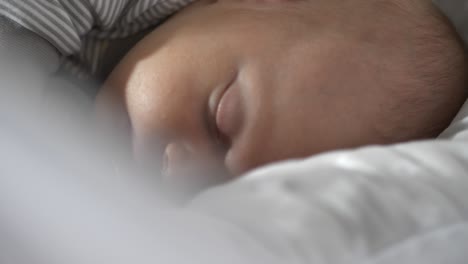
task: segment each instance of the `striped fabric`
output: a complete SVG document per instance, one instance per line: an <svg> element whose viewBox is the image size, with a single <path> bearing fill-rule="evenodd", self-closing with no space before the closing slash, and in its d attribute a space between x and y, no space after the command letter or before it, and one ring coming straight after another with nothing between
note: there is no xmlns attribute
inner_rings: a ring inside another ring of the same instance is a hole
<svg viewBox="0 0 468 264"><path fill-rule="evenodd" d="M126 37L155 25L168 16L181 9L194 0L0 0L0 14L12 20L43 37L53 44L64 57L64 67L76 75L94 74L99 70L102 58L110 40Z"/></svg>

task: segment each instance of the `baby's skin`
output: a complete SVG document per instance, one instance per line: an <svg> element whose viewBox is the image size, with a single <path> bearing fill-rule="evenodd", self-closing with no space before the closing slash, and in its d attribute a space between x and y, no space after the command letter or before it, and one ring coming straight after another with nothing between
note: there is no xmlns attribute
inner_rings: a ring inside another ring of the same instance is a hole
<svg viewBox="0 0 468 264"><path fill-rule="evenodd" d="M423 13L435 9L430 1L344 0L199 0L173 16L147 36L132 49L113 71L97 98L97 112L102 121L112 120L108 126L127 134L135 160L143 166L163 164L166 180L197 182L206 185L220 182L266 164L287 159L307 157L325 151L357 147L372 144L387 144L435 136L441 131L424 132L422 128L428 121L448 124L463 101L454 95L452 102L444 99L448 106L438 114L434 107L413 115L401 114L412 107L411 99L400 100L400 91L414 90L414 94L425 95L424 85L415 86L413 80L415 64L406 62L405 57L421 55L414 51L412 36L418 34L404 18L410 13L420 20L425 18ZM403 126L405 134L389 133ZM127 127L118 127L119 123L129 123ZM398 83L398 90L391 87Z"/></svg>

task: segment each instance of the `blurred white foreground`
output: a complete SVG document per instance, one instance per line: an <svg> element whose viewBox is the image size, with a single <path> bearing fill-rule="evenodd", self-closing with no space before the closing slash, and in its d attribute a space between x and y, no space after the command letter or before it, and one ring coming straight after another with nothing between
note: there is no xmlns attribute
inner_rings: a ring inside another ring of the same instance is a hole
<svg viewBox="0 0 468 264"><path fill-rule="evenodd" d="M107 139L101 138L94 133L90 122L92 107L86 96L75 90L65 89L58 96L44 97L38 89L45 84L28 67L28 61L14 63L3 60L0 67L1 92L0 101L0 264L59 264L110 263L114 264L153 263L217 263L263 263L254 255L264 251L250 241L242 237L236 242L236 232L243 233L231 226L194 212L173 208L162 196L156 180L143 177L129 166L119 153L119 148ZM238 251L237 242L245 246L252 243L249 250ZM230 233L229 237L216 231L220 228ZM54 85L61 87L61 82L57 79Z"/></svg>

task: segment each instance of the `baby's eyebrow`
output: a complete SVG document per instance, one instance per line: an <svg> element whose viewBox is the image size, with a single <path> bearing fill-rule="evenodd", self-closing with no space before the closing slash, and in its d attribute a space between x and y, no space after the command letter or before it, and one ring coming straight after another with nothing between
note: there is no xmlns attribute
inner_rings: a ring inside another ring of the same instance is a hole
<svg viewBox="0 0 468 264"><path fill-rule="evenodd" d="M213 141L216 144L214 140L216 140L217 136L217 130L215 122L215 118L211 112L210 109L209 102L206 102L201 114L203 120L204 126L206 129L208 135Z"/></svg>

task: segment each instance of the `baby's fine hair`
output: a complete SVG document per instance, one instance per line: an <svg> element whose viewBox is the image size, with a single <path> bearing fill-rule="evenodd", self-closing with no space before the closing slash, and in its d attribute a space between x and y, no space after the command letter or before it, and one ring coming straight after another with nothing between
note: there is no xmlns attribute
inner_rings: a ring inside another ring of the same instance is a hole
<svg viewBox="0 0 468 264"><path fill-rule="evenodd" d="M436 137L448 126L468 97L467 56L465 45L448 19L429 1L413 0L375 1L384 3L380 6L386 9L386 19L393 19L395 26L389 25L386 30L393 31L394 44L387 45L389 54L394 49L398 49L400 63L389 66L388 70L398 73L390 75L393 80L388 80L389 86L385 87L392 90L392 98L387 99L391 102L385 108L389 117L377 126L382 135L394 141L402 141L415 139ZM401 69L397 65L404 65Z"/></svg>

